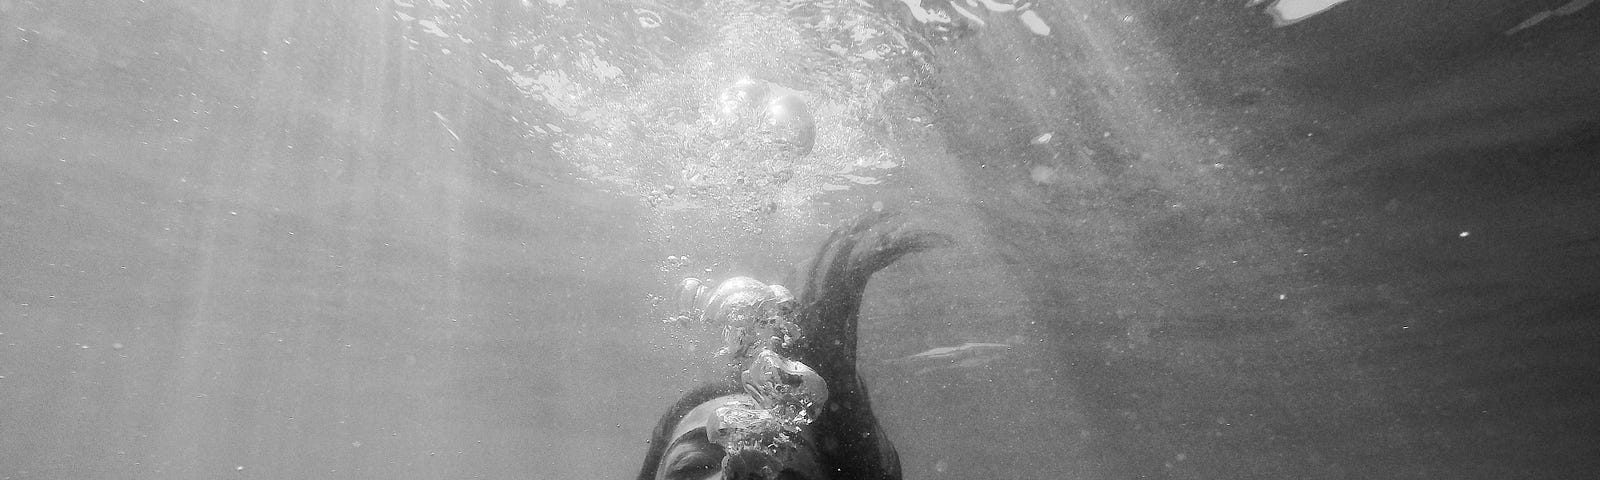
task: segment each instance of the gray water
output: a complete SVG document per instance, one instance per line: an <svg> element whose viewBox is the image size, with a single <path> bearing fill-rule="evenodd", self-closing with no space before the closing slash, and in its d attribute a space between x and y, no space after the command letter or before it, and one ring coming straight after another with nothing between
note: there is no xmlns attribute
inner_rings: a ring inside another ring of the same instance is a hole
<svg viewBox="0 0 1600 480"><path fill-rule="evenodd" d="M664 321L678 280L748 275L778 283L837 226L877 204L956 237L959 245L908 258L873 278L863 311L861 367L909 478L1590 478L1600 473L1600 182L1600 10L1583 1L1350 1L1291 24L1278 6L1227 2L790 1L0 1L0 478L631 478L657 415L711 369L703 334ZM749 131L716 132L716 98L744 77L803 98L816 122L815 147L804 156ZM1011 347L957 361L919 361L914 354L973 341Z"/></svg>

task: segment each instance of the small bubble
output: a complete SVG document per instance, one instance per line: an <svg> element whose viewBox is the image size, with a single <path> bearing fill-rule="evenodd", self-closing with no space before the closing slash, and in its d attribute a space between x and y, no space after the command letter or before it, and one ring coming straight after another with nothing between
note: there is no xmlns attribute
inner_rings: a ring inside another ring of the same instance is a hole
<svg viewBox="0 0 1600 480"><path fill-rule="evenodd" d="M1459 233L1459 237L1464 238L1469 236L1470 232L1466 231L1463 231Z"/></svg>

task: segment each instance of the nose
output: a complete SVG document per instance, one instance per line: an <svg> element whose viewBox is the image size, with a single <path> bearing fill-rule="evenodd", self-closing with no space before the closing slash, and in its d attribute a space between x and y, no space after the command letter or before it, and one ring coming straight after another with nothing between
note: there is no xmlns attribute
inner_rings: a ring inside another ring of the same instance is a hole
<svg viewBox="0 0 1600 480"><path fill-rule="evenodd" d="M774 480L783 466L772 456L763 452L751 450L745 450L725 457L723 465L723 479L728 480Z"/></svg>

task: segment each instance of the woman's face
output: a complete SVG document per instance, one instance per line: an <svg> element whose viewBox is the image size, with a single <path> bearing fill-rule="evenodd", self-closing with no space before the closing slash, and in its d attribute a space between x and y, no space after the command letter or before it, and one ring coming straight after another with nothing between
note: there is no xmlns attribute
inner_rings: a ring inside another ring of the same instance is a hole
<svg viewBox="0 0 1600 480"><path fill-rule="evenodd" d="M763 479L758 470L762 462L728 462L729 466L725 472L723 447L709 440L706 430L708 423L716 414L717 409L731 402L752 403L753 399L747 395L736 394L715 398L699 405L685 415L674 428L656 473L656 480L730 480ZM824 480L817 463L810 431L802 430L802 437L798 450L789 465L784 465L778 476L778 480Z"/></svg>

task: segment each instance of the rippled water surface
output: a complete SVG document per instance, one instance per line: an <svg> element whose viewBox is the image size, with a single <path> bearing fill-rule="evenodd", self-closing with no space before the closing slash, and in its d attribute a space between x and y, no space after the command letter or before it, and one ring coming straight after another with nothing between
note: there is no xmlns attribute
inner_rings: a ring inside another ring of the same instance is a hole
<svg viewBox="0 0 1600 480"><path fill-rule="evenodd" d="M715 281L741 275L779 283L835 228L867 209L889 208L956 239L958 245L911 256L873 278L864 302L859 363L909 478L1591 478L1600 464L1600 92L1600 10L1589 0L1385 1L668 0L0 1L0 478L628 478L637 471L648 433L664 407L715 370L713 333L671 322L673 293L685 276Z"/></svg>

